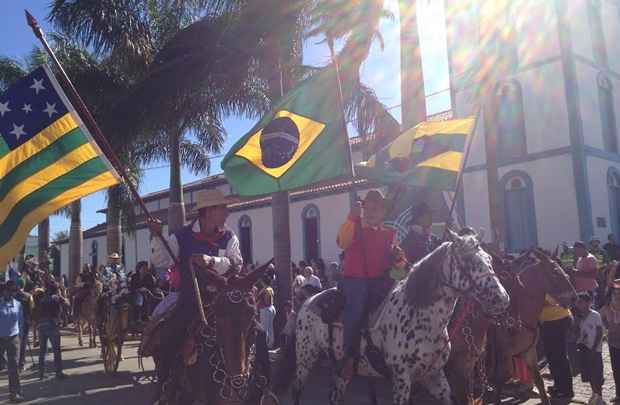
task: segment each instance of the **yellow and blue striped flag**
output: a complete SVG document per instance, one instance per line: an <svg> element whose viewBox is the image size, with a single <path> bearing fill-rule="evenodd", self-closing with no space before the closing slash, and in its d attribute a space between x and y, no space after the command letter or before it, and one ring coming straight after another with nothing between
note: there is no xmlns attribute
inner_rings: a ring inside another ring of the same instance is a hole
<svg viewBox="0 0 620 405"><path fill-rule="evenodd" d="M22 79L0 96L0 272L5 270L7 264L22 248L31 229L55 211L89 194L119 183L118 175L97 145L59 85L50 69L44 65Z"/></svg>
<svg viewBox="0 0 620 405"><path fill-rule="evenodd" d="M381 184L392 184L419 187L426 187L439 190L454 191L461 168L467 140L474 130L476 117L442 121L429 121L423 122L404 132L370 159L355 167L358 175Z"/></svg>

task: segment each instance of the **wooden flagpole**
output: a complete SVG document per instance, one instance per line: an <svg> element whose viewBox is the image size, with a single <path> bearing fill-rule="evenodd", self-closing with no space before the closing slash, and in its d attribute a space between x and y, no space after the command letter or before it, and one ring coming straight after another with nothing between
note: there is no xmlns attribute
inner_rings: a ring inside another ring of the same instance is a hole
<svg viewBox="0 0 620 405"><path fill-rule="evenodd" d="M100 147L114 168L124 180L132 195L137 202L148 221L153 222L154 218L149 211L145 203L137 191L121 162L99 127L66 73L60 62L46 40L44 33L35 17L25 9L26 18L28 24L32 29L34 34L40 41L53 63L60 73L59 78L63 84L78 113L85 121L97 143ZM206 325L206 317L204 311L196 277L193 266L189 266L193 280L195 297L198 305L202 322ZM173 260L176 265L180 264L179 258L175 255L166 239L162 235L158 235L160 238L167 252Z"/></svg>

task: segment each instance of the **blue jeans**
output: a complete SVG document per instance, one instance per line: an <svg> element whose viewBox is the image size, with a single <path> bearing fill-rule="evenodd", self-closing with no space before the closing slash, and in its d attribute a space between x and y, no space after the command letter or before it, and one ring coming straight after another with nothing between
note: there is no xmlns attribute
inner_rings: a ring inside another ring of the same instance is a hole
<svg viewBox="0 0 620 405"><path fill-rule="evenodd" d="M345 302L343 314L343 341L345 355L355 357L359 357L360 343L360 335L371 294L375 293L385 281L380 278L369 279L365 278L343 277L340 282L339 287L345 298Z"/></svg>

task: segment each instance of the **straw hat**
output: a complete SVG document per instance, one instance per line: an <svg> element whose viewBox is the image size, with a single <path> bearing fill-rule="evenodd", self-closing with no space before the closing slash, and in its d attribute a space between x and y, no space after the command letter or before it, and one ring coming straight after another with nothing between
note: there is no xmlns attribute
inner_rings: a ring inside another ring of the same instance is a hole
<svg viewBox="0 0 620 405"><path fill-rule="evenodd" d="M112 253L107 257L110 259L120 259L120 255L116 252Z"/></svg>
<svg viewBox="0 0 620 405"><path fill-rule="evenodd" d="M225 206L233 202L232 198L227 197L218 189L208 189L206 190L199 190L196 194L196 204L194 209L197 211L203 208L218 206Z"/></svg>

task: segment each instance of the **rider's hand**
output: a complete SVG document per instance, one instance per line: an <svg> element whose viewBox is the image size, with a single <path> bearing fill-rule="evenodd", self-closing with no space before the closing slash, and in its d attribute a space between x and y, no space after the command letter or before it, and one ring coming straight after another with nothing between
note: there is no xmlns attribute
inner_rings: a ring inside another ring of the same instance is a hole
<svg viewBox="0 0 620 405"><path fill-rule="evenodd" d="M214 259L210 256L201 254L196 254L192 255L192 262L193 264L202 268L208 268L213 266Z"/></svg>
<svg viewBox="0 0 620 405"><path fill-rule="evenodd" d="M351 208L350 215L353 218L358 218L361 216L362 208L362 203L361 201L357 201L353 207Z"/></svg>
<svg viewBox="0 0 620 405"><path fill-rule="evenodd" d="M154 218L147 220L148 226L152 235L157 236L161 236L162 234L162 223L163 222L158 219Z"/></svg>

